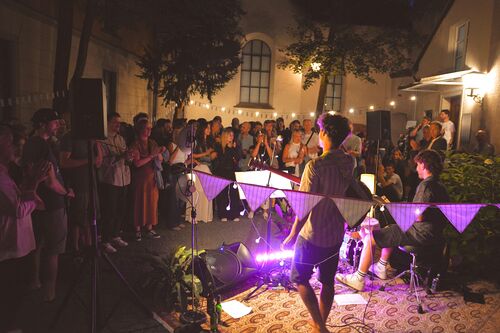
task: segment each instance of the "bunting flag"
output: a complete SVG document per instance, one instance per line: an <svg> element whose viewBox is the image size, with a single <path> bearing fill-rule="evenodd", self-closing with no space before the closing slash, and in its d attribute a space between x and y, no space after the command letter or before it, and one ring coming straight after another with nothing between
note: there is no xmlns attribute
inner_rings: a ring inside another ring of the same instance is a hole
<svg viewBox="0 0 500 333"><path fill-rule="evenodd" d="M302 220L324 197L324 196L312 194L310 193L297 191L287 190L283 190L288 202L292 208L299 220Z"/></svg>
<svg viewBox="0 0 500 333"><path fill-rule="evenodd" d="M334 197L331 197L332 200L336 205L345 220L350 227L354 227L359 220L364 217L373 204L373 202L369 201L354 199Z"/></svg>
<svg viewBox="0 0 500 333"><path fill-rule="evenodd" d="M241 183L238 183L244 194L246 199L249 206L252 211L256 211L266 199L268 199L271 194L276 190L275 188L259 186Z"/></svg>
<svg viewBox="0 0 500 333"><path fill-rule="evenodd" d="M201 171L194 170L194 172L199 179L204 192L208 200L212 200L225 188L233 181L231 181L223 178L217 177Z"/></svg>
<svg viewBox="0 0 500 333"><path fill-rule="evenodd" d="M421 215L430 205L426 204L416 203L387 203L385 205L396 222L402 230L402 231L406 232L412 225L416 221L417 217Z"/></svg>
<svg viewBox="0 0 500 333"><path fill-rule="evenodd" d="M459 233L462 233L472 221L479 210L481 208L486 205L482 204L439 204L437 206L447 218L452 225L456 228Z"/></svg>

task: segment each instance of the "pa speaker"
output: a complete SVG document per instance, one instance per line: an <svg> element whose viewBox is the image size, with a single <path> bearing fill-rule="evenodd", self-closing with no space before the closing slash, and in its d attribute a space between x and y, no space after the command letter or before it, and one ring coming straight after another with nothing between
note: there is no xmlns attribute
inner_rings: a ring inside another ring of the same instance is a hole
<svg viewBox="0 0 500 333"><path fill-rule="evenodd" d="M73 139L87 140L102 139L106 139L107 135L107 125L106 98L104 85L102 79L91 79L86 78L75 80L72 85L71 97L72 103L71 126L71 131Z"/></svg>
<svg viewBox="0 0 500 333"><path fill-rule="evenodd" d="M367 129L367 140L391 140L391 115L390 111L380 110L375 111L366 113L367 117L366 119Z"/></svg>
<svg viewBox="0 0 500 333"><path fill-rule="evenodd" d="M219 292L245 280L257 272L257 266L247 247L241 241L227 245L223 244L217 249L211 250L207 250L200 256L206 266L207 270L201 269L197 274L201 281L205 293L206 288L214 289L211 291Z"/></svg>

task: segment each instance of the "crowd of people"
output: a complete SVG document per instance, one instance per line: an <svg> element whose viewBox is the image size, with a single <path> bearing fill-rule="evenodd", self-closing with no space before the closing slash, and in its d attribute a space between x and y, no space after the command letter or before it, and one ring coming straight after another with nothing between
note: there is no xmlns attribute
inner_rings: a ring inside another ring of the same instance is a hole
<svg viewBox="0 0 500 333"><path fill-rule="evenodd" d="M40 109L32 116L33 129L29 136L22 126L0 125L0 276L5 280L0 283L4 297L0 311L5 315L16 310L18 290L6 286L20 285L15 279L19 271L27 272L27 283L31 289L42 289L44 300L51 302L56 296L56 283L59 255L67 251L78 257L91 243L91 224L94 214L98 221L100 246L108 253L113 253L129 244L122 237L124 231L130 231L138 243L144 237L156 239L161 237L154 228L159 224L176 231L185 227L185 222L192 222L191 205L195 205L197 212L195 221L211 223L215 212L221 221L238 221L241 213L246 211L250 218L255 213L243 204L236 189L229 186L219 194L213 202L205 196L199 182L194 182L197 190L196 200L186 198L179 185L189 177L185 170L191 168L235 181L235 171L245 171L251 168L250 160L256 160L271 167L282 169L295 176L301 176L308 161L315 159L323 153L319 132L312 119L294 120L286 127L283 119L246 122L240 123L235 117L229 127L224 127L219 115L210 120L158 119L153 126L148 114L140 113L133 117L133 124L124 123L118 113L110 113L107 117L107 139L89 142L74 138L59 115L53 109ZM454 148L455 131L447 110L440 113L441 122L426 118L395 146L388 140L378 144L366 140L363 132L355 133L353 124L349 122L346 138L334 145L352 157L355 178L366 172L376 174L378 195L385 196L391 201L412 201L420 181L415 158L421 150L430 149L443 153ZM487 132L478 131L476 153L493 154L495 149L487 142ZM192 150L185 149L191 135L194 142ZM263 205L263 213L266 218L270 207ZM89 170L96 172L92 185ZM91 188L97 193L97 200L93 201ZM94 164L89 169L89 160Z"/></svg>

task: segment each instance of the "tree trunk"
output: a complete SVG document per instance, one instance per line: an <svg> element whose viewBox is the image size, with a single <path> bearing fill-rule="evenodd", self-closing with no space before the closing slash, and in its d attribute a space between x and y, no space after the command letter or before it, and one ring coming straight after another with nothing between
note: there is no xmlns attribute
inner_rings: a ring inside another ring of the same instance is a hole
<svg viewBox="0 0 500 333"><path fill-rule="evenodd" d="M96 17L97 11L97 4L98 0L87 0L86 12L84 20L79 44L78 55L75 70L72 79L72 81L76 79L81 78L83 75L86 63L88 51L88 47L90 39L92 32L93 25Z"/></svg>
<svg viewBox="0 0 500 333"><path fill-rule="evenodd" d="M153 92L152 111L152 120L153 124L156 123L157 118L158 104L158 97L159 91L158 93L159 87L159 79L156 75L153 80L154 80L153 85Z"/></svg>
<svg viewBox="0 0 500 333"><path fill-rule="evenodd" d="M320 85L318 97L316 109L316 117L317 117L323 113L324 107L325 96L326 96L327 81L324 75L323 74L320 81Z"/></svg>
<svg viewBox="0 0 500 333"><path fill-rule="evenodd" d="M53 106L54 110L61 114L67 111L68 89L68 76L71 53L72 34L74 11L74 0L59 0L58 24L54 74L53 91L57 94L53 101Z"/></svg>

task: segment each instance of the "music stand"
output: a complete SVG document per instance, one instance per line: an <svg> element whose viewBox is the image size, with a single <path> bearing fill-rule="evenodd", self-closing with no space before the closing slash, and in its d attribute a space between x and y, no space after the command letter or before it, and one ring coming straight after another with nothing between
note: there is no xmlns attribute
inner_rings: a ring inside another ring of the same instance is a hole
<svg viewBox="0 0 500 333"><path fill-rule="evenodd" d="M282 190L292 190L292 184L290 180L282 176L275 174L268 170L235 172L236 181L239 183L243 183L276 188L279 190L273 192L268 199L269 201L269 212L266 223L266 251L269 252L270 250L272 218L271 206L270 201L275 198L287 198ZM263 285L267 285L267 289L269 289L273 281L272 275L268 272L259 278L260 279L255 287L244 299L244 301L248 301ZM278 277L278 284L283 288L288 290L293 290L295 289L286 278L284 272L284 265ZM238 184L238 188L240 199L246 199L245 195L240 186ZM265 264L260 269L262 270Z"/></svg>

